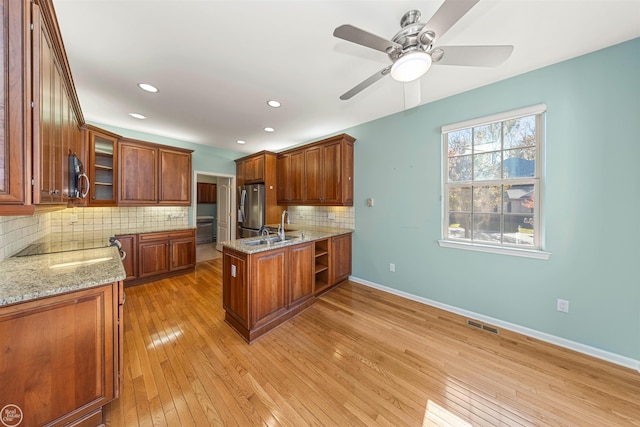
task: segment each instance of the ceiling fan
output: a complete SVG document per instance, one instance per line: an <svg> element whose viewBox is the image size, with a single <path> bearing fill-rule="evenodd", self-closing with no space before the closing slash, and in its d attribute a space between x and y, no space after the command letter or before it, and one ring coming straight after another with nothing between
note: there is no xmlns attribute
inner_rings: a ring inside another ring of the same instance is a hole
<svg viewBox="0 0 640 427"><path fill-rule="evenodd" d="M337 27L332 34L336 37L386 53L393 63L384 68L340 96L340 100L347 100L390 73L395 80L403 82L413 81L426 73L432 64L485 67L494 67L500 65L510 57L514 47L510 45L474 46L434 46L434 42L444 34L480 0L446 0L427 23L420 23L421 12L417 10L412 10L404 14L400 22L401 30L388 40L348 24Z"/></svg>

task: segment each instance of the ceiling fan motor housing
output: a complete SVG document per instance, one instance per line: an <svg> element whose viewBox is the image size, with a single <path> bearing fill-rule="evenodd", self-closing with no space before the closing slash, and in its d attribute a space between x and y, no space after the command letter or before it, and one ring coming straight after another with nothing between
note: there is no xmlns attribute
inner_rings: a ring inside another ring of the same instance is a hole
<svg viewBox="0 0 640 427"><path fill-rule="evenodd" d="M395 62L398 58L411 52L420 50L428 53L435 35L433 32L426 31L419 37L418 37L425 26L425 23L418 22L421 16L420 10L410 10L403 15L400 22L402 29L393 36L392 41L402 46L402 49L392 48L388 49L387 53L390 59Z"/></svg>

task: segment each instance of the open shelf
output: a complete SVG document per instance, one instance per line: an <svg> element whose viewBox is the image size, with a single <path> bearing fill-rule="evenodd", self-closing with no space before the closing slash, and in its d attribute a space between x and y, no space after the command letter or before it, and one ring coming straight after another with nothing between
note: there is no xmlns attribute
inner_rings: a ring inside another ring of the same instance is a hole
<svg viewBox="0 0 640 427"><path fill-rule="evenodd" d="M105 205L110 205L115 204L115 175L117 167L116 152L116 139L98 132L90 132L90 165L91 171L90 178L92 182L92 189L90 199L90 204Z"/></svg>
<svg viewBox="0 0 640 427"><path fill-rule="evenodd" d="M328 247L329 243L328 239L324 239L315 241L314 253L315 261L315 271L314 294L320 292L328 287L329 283L329 264Z"/></svg>

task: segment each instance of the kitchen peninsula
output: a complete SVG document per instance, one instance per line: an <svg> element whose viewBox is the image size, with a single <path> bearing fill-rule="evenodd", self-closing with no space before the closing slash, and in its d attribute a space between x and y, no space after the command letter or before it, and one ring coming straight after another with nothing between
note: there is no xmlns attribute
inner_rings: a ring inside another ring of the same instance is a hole
<svg viewBox="0 0 640 427"><path fill-rule="evenodd" d="M312 305L318 296L347 279L351 272L351 229L320 227L306 227L291 225L296 230L285 230L286 240L279 242L277 238L255 237L223 242L223 306L225 310L225 321L232 327L249 343Z"/></svg>

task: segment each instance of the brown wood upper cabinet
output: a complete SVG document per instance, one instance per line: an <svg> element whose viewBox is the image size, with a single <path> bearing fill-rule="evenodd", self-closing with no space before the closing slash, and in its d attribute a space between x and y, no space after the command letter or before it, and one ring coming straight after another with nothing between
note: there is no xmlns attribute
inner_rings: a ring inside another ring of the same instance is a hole
<svg viewBox="0 0 640 427"><path fill-rule="evenodd" d="M265 186L265 208L266 206L265 220L267 224L278 223L280 221L282 210L278 205L277 200L277 184L276 180L277 176L276 170L277 154L267 151L264 151L235 160L236 166L237 185L240 186L247 184L263 183Z"/></svg>
<svg viewBox="0 0 640 427"><path fill-rule="evenodd" d="M266 157L272 154L265 151L253 155L236 160L237 168L237 178L240 185L256 183L265 183L266 177L266 172L271 172L266 169L265 164L267 162Z"/></svg>
<svg viewBox="0 0 640 427"><path fill-rule="evenodd" d="M126 139L121 139L118 144L119 179L118 184L118 205L161 205L186 206L191 205L191 184L192 180L191 159L192 150L164 146L145 142Z"/></svg>
<svg viewBox="0 0 640 427"><path fill-rule="evenodd" d="M276 166L276 154L268 151L261 151L261 152L250 155L236 160L237 176L238 185L258 183L266 183L272 179L275 186Z"/></svg>
<svg viewBox="0 0 640 427"><path fill-rule="evenodd" d="M26 105L30 97L30 67L24 67L31 62L23 43L28 37L29 33L26 16L30 13L27 1L0 0L0 17L3 23L2 52L0 56L0 68L3 72L3 80L0 86L0 108L3 112L3 120L0 126L0 215L28 215L34 213L34 208L31 204L30 186L31 174L30 158L28 158L28 149L31 143L30 125L31 109Z"/></svg>
<svg viewBox="0 0 640 427"><path fill-rule="evenodd" d="M119 136L103 130L88 125L87 133L88 155L89 161L86 167L90 182L89 201L89 206L115 206L117 203L116 197L117 191L117 172L118 168L117 155L117 147Z"/></svg>
<svg viewBox="0 0 640 427"><path fill-rule="evenodd" d="M277 160L277 196L279 204L303 204L305 197L304 187L305 177L305 149L278 155Z"/></svg>
<svg viewBox="0 0 640 427"><path fill-rule="evenodd" d="M330 138L282 152L278 154L277 189L277 203L285 205L312 205L353 206L354 138L346 134L342 134Z"/></svg>
<svg viewBox="0 0 640 427"><path fill-rule="evenodd" d="M32 9L33 33L32 37L33 73L33 204L67 204L69 194L68 165L67 158L69 154L74 153L83 161L81 134L77 113L80 107L74 108L75 91L72 85L65 58L56 42L57 24L47 9L42 9L34 3Z"/></svg>
<svg viewBox="0 0 640 427"><path fill-rule="evenodd" d="M199 182L197 185L197 203L217 203L217 185L212 183L203 183Z"/></svg>

